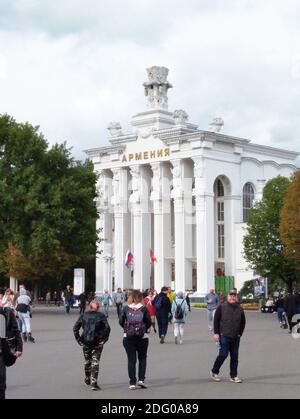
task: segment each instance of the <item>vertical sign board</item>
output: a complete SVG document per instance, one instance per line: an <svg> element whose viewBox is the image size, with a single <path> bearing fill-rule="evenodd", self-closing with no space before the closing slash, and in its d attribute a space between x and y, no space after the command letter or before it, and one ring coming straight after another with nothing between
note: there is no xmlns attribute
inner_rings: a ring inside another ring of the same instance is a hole
<svg viewBox="0 0 300 419"><path fill-rule="evenodd" d="M78 296L85 291L85 269L74 269L74 295L77 296Z"/></svg>

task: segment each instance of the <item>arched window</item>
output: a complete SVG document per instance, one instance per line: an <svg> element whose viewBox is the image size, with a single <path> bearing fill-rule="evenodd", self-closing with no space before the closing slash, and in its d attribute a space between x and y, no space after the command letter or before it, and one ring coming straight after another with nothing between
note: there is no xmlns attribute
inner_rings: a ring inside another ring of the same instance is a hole
<svg viewBox="0 0 300 419"><path fill-rule="evenodd" d="M216 191L215 189L216 197L216 229L217 251L217 256L218 260L224 260L225 256L225 217L224 204L225 206L224 197L225 195L223 182L218 178L216 185Z"/></svg>
<svg viewBox="0 0 300 419"><path fill-rule="evenodd" d="M217 197L224 197L225 193L224 195L224 186L221 180L219 178L217 181Z"/></svg>
<svg viewBox="0 0 300 419"><path fill-rule="evenodd" d="M253 207L253 205L255 194L253 186L251 183L247 183L244 185L243 192L243 220L244 222L248 222L250 211Z"/></svg>

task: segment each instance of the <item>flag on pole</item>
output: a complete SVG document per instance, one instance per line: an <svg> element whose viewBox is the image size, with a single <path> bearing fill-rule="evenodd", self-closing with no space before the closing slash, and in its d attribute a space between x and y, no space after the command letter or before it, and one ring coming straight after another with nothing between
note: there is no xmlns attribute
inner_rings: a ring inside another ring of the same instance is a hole
<svg viewBox="0 0 300 419"><path fill-rule="evenodd" d="M130 267L131 263L132 262L134 258L133 255L129 249L126 254L125 261L125 265L128 269Z"/></svg>
<svg viewBox="0 0 300 419"><path fill-rule="evenodd" d="M155 261L156 263L156 258L153 251L150 249L150 262L152 265Z"/></svg>

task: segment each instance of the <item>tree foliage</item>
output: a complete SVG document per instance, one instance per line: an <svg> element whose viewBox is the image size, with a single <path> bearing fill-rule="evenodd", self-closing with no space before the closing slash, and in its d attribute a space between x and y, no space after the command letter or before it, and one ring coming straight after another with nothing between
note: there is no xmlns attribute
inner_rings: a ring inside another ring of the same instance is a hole
<svg viewBox="0 0 300 419"><path fill-rule="evenodd" d="M284 199L290 182L287 178L278 176L267 183L264 189L262 201L256 203L251 212L247 227L247 232L244 239L244 254L246 259L249 263L251 268L255 270L259 275L266 276L270 281L280 279L286 284L290 291L294 283L297 279L298 273L294 262L289 260L285 255L284 246L280 237L280 214L284 203Z"/></svg>
<svg viewBox="0 0 300 419"><path fill-rule="evenodd" d="M65 144L52 146L51 150L39 129L28 124L19 124L7 114L0 117L0 203L0 270L19 279L34 279L46 277L58 277L77 265L81 265L95 258L97 236L96 227L97 211L95 202L96 194L96 179L91 162L75 162Z"/></svg>
<svg viewBox="0 0 300 419"><path fill-rule="evenodd" d="M282 209L281 216L281 220L280 231L281 239L284 244L285 248L285 253L287 258L295 262L300 270L300 170L294 174L294 175L286 193L284 205Z"/></svg>

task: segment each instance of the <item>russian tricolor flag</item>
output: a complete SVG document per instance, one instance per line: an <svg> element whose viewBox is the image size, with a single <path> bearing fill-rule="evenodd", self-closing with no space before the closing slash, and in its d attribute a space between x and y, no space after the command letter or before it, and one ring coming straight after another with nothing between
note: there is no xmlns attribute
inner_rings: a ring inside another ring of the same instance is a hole
<svg viewBox="0 0 300 419"><path fill-rule="evenodd" d="M131 263L132 262L134 258L133 255L129 249L126 254L125 261L125 265L128 269L130 267Z"/></svg>

